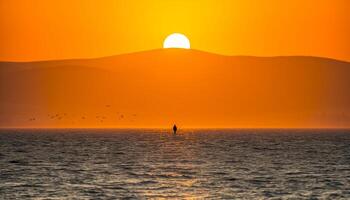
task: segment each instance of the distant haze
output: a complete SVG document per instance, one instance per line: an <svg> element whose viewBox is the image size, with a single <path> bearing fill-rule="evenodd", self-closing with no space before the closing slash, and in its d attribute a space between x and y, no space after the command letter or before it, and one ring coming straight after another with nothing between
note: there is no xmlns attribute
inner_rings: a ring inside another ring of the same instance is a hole
<svg viewBox="0 0 350 200"><path fill-rule="evenodd" d="M236 57L224 56L193 50L169 49L156 50L96 59L37 62L27 63L0 63L0 127L13 127L169 127L174 123L178 123L180 127L230 127L234 128L277 127L299 128L304 127L350 127L350 63L315 57Z"/></svg>

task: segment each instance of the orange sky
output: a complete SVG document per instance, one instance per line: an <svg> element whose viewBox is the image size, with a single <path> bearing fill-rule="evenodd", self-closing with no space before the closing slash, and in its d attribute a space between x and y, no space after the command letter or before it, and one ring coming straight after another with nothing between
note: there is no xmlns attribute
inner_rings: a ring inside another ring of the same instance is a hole
<svg viewBox="0 0 350 200"><path fill-rule="evenodd" d="M333 58L350 61L350 16L348 12L350 5L350 1L344 0L295 0L291 1L271 0L254 0L250 1L242 0L228 0L224 1L214 0L191 1L185 0L168 1L160 0L129 0L125 1L111 0L100 1L92 0L62 0L58 1L36 0L0 0L0 60L17 61L60 59L97 57L151 49L161 48L163 39L169 34L175 32L182 32L190 38L192 48L223 54L234 55L249 55L264 56L287 55L309 55Z"/></svg>
<svg viewBox="0 0 350 200"><path fill-rule="evenodd" d="M80 58L92 58L116 55L99 59L24 63L2 62L0 68L0 127L170 127L174 121L183 127L286 127L290 128L319 127L350 127L350 96L349 89L350 63L323 58L305 57L310 56L324 57L350 61L350 1L346 0L221 0L123 0L0 0L0 61L26 61ZM160 49L166 36L175 32L183 33L191 40L191 48L198 50ZM302 57L282 57L266 58L231 56L223 56L217 54L230 55L276 56L304 55Z"/></svg>

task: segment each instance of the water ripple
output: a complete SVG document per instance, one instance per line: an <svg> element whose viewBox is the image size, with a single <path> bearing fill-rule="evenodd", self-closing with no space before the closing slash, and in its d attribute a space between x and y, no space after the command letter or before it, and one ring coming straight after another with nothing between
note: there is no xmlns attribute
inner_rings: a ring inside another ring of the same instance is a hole
<svg viewBox="0 0 350 200"><path fill-rule="evenodd" d="M345 130L186 130L175 136L163 130L0 130L0 199L26 199L30 198L59 199L182 199L189 198L204 199L350 199L350 132Z"/></svg>

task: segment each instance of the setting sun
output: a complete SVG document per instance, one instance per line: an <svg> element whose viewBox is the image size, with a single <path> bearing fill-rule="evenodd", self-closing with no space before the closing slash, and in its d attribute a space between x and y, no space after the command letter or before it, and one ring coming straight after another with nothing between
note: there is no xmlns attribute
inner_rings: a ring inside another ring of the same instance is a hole
<svg viewBox="0 0 350 200"><path fill-rule="evenodd" d="M163 44L163 48L177 48L190 49L190 42L188 38L184 35L179 33L174 33L170 35L165 39Z"/></svg>

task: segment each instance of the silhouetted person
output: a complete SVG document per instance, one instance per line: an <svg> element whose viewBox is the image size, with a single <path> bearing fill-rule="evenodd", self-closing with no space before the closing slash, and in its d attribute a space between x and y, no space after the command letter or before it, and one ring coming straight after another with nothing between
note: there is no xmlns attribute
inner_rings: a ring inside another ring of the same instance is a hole
<svg viewBox="0 0 350 200"><path fill-rule="evenodd" d="M174 123L173 129L173 133L176 134L177 130L177 127Z"/></svg>

